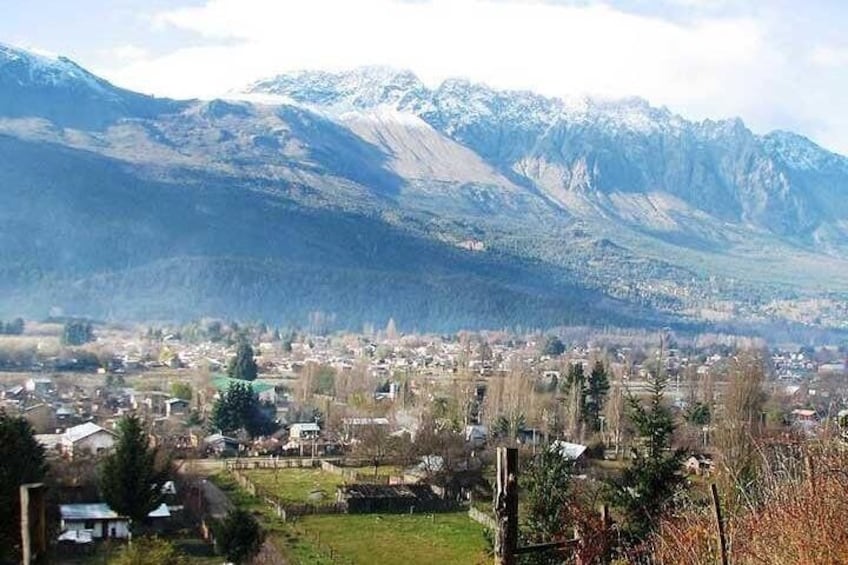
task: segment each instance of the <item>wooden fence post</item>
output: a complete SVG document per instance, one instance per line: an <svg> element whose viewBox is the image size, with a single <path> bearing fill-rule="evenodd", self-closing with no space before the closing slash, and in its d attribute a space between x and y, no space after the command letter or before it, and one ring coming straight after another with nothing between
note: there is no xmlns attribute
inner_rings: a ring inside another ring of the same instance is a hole
<svg viewBox="0 0 848 565"><path fill-rule="evenodd" d="M720 503L717 490L715 483L711 483L710 487L712 498L718 541L719 541L720 557L720 561L721 565L728 565L728 558L726 540L723 521L721 511Z"/></svg>
<svg viewBox="0 0 848 565"><path fill-rule="evenodd" d="M518 534L518 498L517 494L518 453L516 448L498 447L497 452L497 485L494 502L496 519L495 560L495 565L514 565Z"/></svg>

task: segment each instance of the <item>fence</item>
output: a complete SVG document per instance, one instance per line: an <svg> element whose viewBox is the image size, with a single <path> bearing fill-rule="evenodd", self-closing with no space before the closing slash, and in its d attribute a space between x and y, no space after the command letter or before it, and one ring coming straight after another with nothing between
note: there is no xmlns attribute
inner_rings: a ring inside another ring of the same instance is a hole
<svg viewBox="0 0 848 565"><path fill-rule="evenodd" d="M345 482L354 483L376 484L383 485L401 484L405 483L404 477L395 475L381 475L368 472L361 472L362 466L358 466L354 468L339 465L334 462L326 460L321 460L321 470L342 476Z"/></svg>
<svg viewBox="0 0 848 565"><path fill-rule="evenodd" d="M237 469L233 469L231 472L236 481L241 488L252 496L262 496L265 502L270 505L278 516L285 521L298 516L313 514L334 514L345 513L348 509L347 504L343 503L311 504L305 503L301 504L284 502L278 498L275 494L260 488L247 476Z"/></svg>
<svg viewBox="0 0 848 565"><path fill-rule="evenodd" d="M233 459L225 459L225 466L228 471L238 470L267 469L302 468L310 468L317 467L324 464L326 460L313 459L309 458L287 458L269 457L267 458Z"/></svg>
<svg viewBox="0 0 848 565"><path fill-rule="evenodd" d="M468 514L469 518L473 520L494 531L497 526L496 522L492 516L477 509L473 507L469 507Z"/></svg>

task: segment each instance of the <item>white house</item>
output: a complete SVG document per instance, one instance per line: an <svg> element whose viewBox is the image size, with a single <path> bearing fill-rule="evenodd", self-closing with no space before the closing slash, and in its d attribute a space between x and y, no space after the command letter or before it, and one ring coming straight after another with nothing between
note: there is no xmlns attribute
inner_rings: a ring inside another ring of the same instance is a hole
<svg viewBox="0 0 848 565"><path fill-rule="evenodd" d="M571 443L560 440L557 440L551 443L550 449L559 453L565 458L574 461L578 461L583 455L587 449L587 446L580 444Z"/></svg>
<svg viewBox="0 0 848 565"><path fill-rule="evenodd" d="M310 441L319 437L320 433L320 428L318 424L314 422L303 422L291 424L289 431L290 435L290 440L294 442Z"/></svg>
<svg viewBox="0 0 848 565"><path fill-rule="evenodd" d="M129 532L128 519L117 514L105 503L87 503L83 504L76 504L60 505L61 524L62 536L69 537L67 533L73 531L77 532L76 537L88 537L79 532L90 533L90 537L94 539L127 539ZM162 520L170 517L171 515L167 505L163 503L147 515L150 520Z"/></svg>
<svg viewBox="0 0 848 565"><path fill-rule="evenodd" d="M47 449L58 449L62 455L72 457L74 453L88 451L94 454L100 454L112 449L117 441L116 434L91 422L68 428L63 434L47 434L37 435L36 439Z"/></svg>

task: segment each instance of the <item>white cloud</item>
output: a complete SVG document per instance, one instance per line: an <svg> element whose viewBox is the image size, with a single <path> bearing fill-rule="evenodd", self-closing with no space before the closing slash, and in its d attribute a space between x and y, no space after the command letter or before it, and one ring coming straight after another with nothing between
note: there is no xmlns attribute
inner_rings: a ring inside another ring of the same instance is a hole
<svg viewBox="0 0 848 565"><path fill-rule="evenodd" d="M137 61L146 59L150 57L149 52L144 48L134 45L129 44L116 47L112 49L107 53L105 55L111 56L120 61Z"/></svg>
<svg viewBox="0 0 848 565"><path fill-rule="evenodd" d="M116 83L146 92L181 97L207 97L219 95L253 80L287 70L307 68L340 69L366 64L382 64L411 69L431 85L450 76L463 76L499 87L532 89L550 95L641 96L658 105L666 105L690 118L741 116L759 130L782 127L775 117L789 114L802 94L787 66L793 55L770 40L766 22L747 17L704 17L679 23L654 16L627 13L601 3L567 4L528 0L442 0L420 1L377 0L209 0L202 6L161 12L152 21L159 34L172 30L195 33L205 45L184 47L158 57L126 58L104 73Z"/></svg>

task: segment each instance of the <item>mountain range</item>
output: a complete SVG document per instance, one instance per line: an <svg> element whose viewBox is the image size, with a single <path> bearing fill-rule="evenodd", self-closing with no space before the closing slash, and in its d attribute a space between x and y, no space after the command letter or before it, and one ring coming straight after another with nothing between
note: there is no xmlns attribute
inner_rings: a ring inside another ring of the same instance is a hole
<svg viewBox="0 0 848 565"><path fill-rule="evenodd" d="M298 325L320 318L342 328L385 323L391 316L401 328L427 330L512 327L541 328L572 324L630 326L791 324L828 328L844 327L848 281L848 160L790 132L752 133L740 119L693 122L641 100L550 99L530 92L502 91L455 78L431 89L410 72L372 66L339 73L304 71L256 81L223 100L173 100L151 97L118 88L65 58L50 58L0 44L0 250L0 315L44 316L51 312L111 319L168 320L216 316Z"/></svg>

